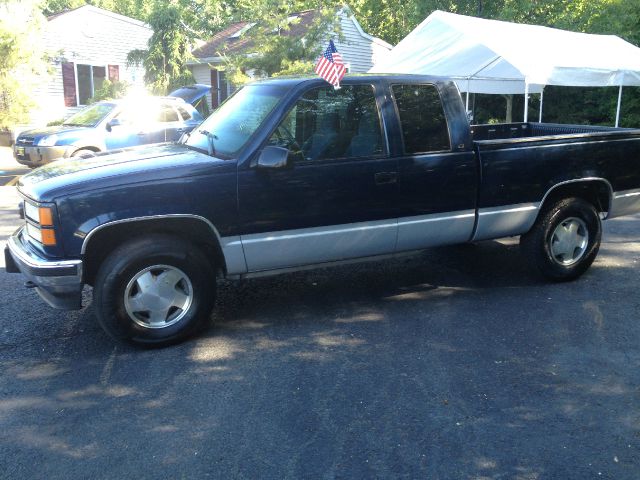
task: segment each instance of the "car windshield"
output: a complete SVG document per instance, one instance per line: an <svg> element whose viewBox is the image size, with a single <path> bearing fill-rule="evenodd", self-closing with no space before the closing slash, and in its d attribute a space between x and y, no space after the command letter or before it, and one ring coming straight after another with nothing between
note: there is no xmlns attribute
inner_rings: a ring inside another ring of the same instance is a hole
<svg viewBox="0 0 640 480"><path fill-rule="evenodd" d="M96 103L85 108L74 114L63 122L63 125L72 126L94 127L110 113L113 111L116 105L109 103Z"/></svg>
<svg viewBox="0 0 640 480"><path fill-rule="evenodd" d="M282 96L285 89L271 85L248 85L239 90L216 110L183 141L186 145L208 153L220 158L233 158L247 142L263 122L267 116L271 112Z"/></svg>

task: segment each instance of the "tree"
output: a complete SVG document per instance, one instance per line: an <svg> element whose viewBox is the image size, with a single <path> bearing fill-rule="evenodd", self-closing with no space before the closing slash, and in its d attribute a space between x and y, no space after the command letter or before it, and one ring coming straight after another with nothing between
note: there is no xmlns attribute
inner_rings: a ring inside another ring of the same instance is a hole
<svg viewBox="0 0 640 480"><path fill-rule="evenodd" d="M242 83L250 79L244 72L250 71L260 76L273 76L312 73L315 61L325 47L333 31L338 38L340 34L337 22L337 7L328 6L316 8L311 23L305 26L304 34L290 34L302 19L291 14L304 10L305 3L294 3L265 0L253 4L253 20L260 19L243 34L248 40L247 46L242 52L224 57L228 77L233 83ZM251 20L249 8L242 11L241 17Z"/></svg>
<svg viewBox="0 0 640 480"><path fill-rule="evenodd" d="M41 35L44 19L35 1L13 1L1 0L0 5L0 129L6 129L18 123L25 123L29 121L28 113L33 104L30 94L39 80L44 76L48 75L48 59L42 47Z"/></svg>
<svg viewBox="0 0 640 480"><path fill-rule="evenodd" d="M171 87L178 86L188 83L193 83L193 77L186 65L190 57L193 33L185 28L184 11L178 3L166 3L158 0L154 5L147 21L154 31L149 40L147 50L134 50L129 53L127 61L131 64L143 64L146 70L145 80L155 94L166 94Z"/></svg>

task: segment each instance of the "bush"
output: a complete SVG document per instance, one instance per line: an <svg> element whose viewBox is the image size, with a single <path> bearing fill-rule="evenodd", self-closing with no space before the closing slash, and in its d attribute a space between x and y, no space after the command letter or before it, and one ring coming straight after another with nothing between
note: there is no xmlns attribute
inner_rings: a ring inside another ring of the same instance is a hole
<svg viewBox="0 0 640 480"><path fill-rule="evenodd" d="M94 96L90 98L88 102L89 104L104 100L109 100L123 98L126 94L129 87L128 83L124 81L112 81L105 79L100 87L94 91Z"/></svg>

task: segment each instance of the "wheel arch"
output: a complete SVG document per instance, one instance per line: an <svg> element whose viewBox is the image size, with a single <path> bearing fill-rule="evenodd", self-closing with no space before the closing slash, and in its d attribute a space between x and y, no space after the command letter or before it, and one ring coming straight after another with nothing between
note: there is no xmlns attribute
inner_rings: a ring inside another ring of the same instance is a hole
<svg viewBox="0 0 640 480"><path fill-rule="evenodd" d="M609 214L613 200L613 189L609 181L600 177L587 177L559 182L548 189L540 203L538 216L548 206L561 199L565 198L576 197L581 198L591 203L599 213L604 213Z"/></svg>
<svg viewBox="0 0 640 480"><path fill-rule="evenodd" d="M174 214L163 216L139 217L108 222L94 228L84 238L81 249L84 270L83 274L85 283L92 285L98 270L108 254L120 245L128 241L141 236L156 234L168 234L184 239L198 246L208 258L213 259L215 268L220 269L225 276L227 272L227 267L222 248L221 238L215 226L205 218L194 215L187 215Z"/></svg>
<svg viewBox="0 0 640 480"><path fill-rule="evenodd" d="M68 156L72 156L79 151L83 150L87 150L91 151L95 153L98 153L102 151L98 146L91 145L87 145L77 146L74 145L74 149L73 150Z"/></svg>

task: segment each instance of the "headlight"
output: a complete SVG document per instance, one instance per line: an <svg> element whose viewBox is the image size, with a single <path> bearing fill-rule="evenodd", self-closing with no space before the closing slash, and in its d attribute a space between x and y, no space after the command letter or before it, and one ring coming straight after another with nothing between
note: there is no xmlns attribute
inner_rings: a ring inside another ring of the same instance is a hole
<svg viewBox="0 0 640 480"><path fill-rule="evenodd" d="M43 226L53 227L53 213L51 207L39 207L29 202L25 202L24 207L24 211L26 216L30 219L38 223Z"/></svg>
<svg viewBox="0 0 640 480"><path fill-rule="evenodd" d="M40 138L37 144L39 146L54 146L56 143L58 138L56 134L52 135L51 135Z"/></svg>
<svg viewBox="0 0 640 480"><path fill-rule="evenodd" d="M56 246L56 240L55 233L53 229L47 229L39 228L27 222L27 232L29 236L38 242L46 246Z"/></svg>
<svg viewBox="0 0 640 480"><path fill-rule="evenodd" d="M27 201L24 204L25 217L29 220L36 222L36 225L27 221L26 230L30 237L40 243L46 246L55 246L57 242L54 227L54 216L53 207L47 206L37 206Z"/></svg>

